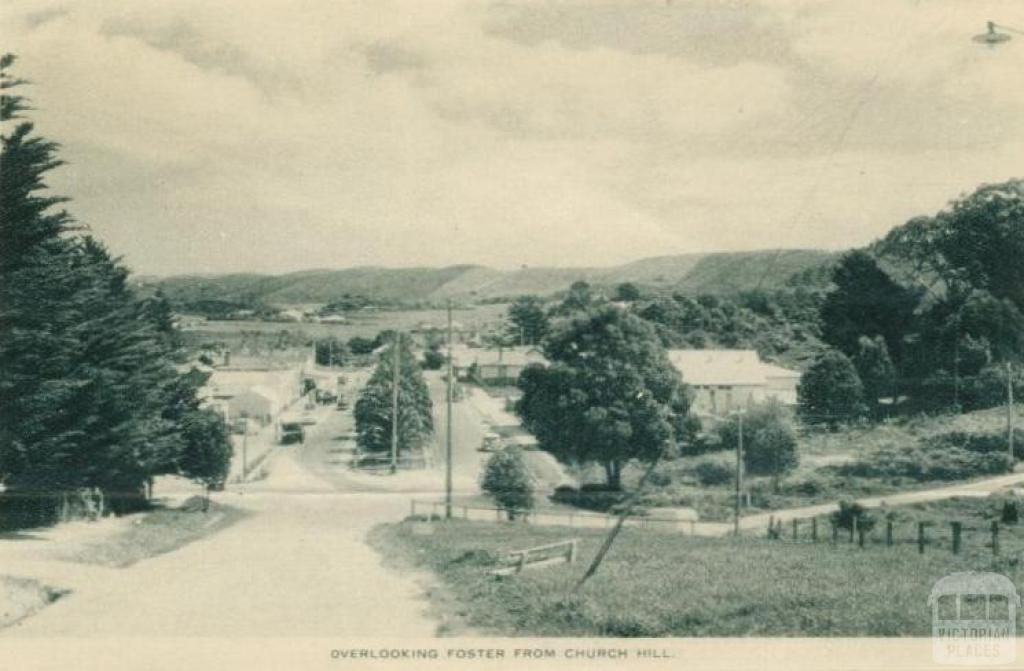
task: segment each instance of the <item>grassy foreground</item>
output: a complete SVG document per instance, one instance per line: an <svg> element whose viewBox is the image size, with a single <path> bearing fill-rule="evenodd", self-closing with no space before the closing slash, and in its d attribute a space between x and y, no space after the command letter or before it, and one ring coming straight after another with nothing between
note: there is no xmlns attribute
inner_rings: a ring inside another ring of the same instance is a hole
<svg viewBox="0 0 1024 671"><path fill-rule="evenodd" d="M1018 584L1021 574L1016 559L929 552L920 557L912 546L858 549L855 544L804 544L749 538L696 538L640 529L624 529L597 573L578 594L571 593L574 584L594 556L604 535L601 531L455 520L432 523L432 534L421 533L425 525L407 521L375 528L370 540L387 558L434 571L445 589L437 606L463 619L469 627L494 635L647 637L678 636L930 636L932 618L926 601L933 582L953 571L997 570ZM533 570L502 579L486 575L496 557L503 553L575 537L581 539L579 563Z"/></svg>
<svg viewBox="0 0 1024 671"><path fill-rule="evenodd" d="M196 497L180 508L158 508L139 515L128 529L111 537L73 549L61 557L65 560L120 568L126 567L145 559L172 551L222 529L236 522L243 514L237 509L211 502L207 512L201 512L201 502Z"/></svg>

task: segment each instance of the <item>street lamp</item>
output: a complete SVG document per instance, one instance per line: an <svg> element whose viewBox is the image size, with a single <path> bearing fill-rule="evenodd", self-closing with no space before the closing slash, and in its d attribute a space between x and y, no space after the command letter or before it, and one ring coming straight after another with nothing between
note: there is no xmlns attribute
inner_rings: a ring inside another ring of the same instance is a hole
<svg viewBox="0 0 1024 671"><path fill-rule="evenodd" d="M973 36L971 40L993 47L1011 40L1012 36L1008 33L1024 34L1024 31L1011 27L999 24L988 20L986 32Z"/></svg>

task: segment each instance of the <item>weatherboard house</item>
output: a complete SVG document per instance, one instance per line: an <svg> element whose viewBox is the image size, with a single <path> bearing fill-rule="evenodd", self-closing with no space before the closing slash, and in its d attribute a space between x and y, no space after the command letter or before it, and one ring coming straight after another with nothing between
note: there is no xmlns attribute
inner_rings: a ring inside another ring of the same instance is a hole
<svg viewBox="0 0 1024 671"><path fill-rule="evenodd" d="M691 350L669 350L669 358L693 393L691 410L700 417L710 418L721 417L735 410L774 398L788 407L797 403L797 387L801 376L799 372L761 361L757 352L753 350L721 350L717 349Z"/></svg>
<svg viewBox="0 0 1024 671"><path fill-rule="evenodd" d="M529 365L534 363L545 365L547 361L537 348L531 347L516 347L497 349L489 349L460 347L452 350L452 363L456 378L462 380L473 380L483 384L514 384L523 370Z"/></svg>

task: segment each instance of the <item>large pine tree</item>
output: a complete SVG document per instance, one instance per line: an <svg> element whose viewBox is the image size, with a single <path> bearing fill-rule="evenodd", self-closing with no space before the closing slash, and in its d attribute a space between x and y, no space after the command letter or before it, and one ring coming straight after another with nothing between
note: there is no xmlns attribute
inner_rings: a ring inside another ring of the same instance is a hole
<svg viewBox="0 0 1024 671"><path fill-rule="evenodd" d="M115 511L131 510L142 501L145 485L154 475L182 471L184 457L195 453L196 446L210 445L216 463L207 470L220 473L231 453L222 431L199 437L188 417L200 411L196 400L197 380L180 375L175 368L179 345L165 300L138 300L127 281L129 271L94 238L78 234L69 213L55 208L66 199L46 195L45 175L60 165L57 144L35 135L32 123L21 118L28 104L11 90L23 82L8 74L15 58L9 55L0 58L0 114L4 123L0 187L0 480L3 484L3 522L20 526L52 523L61 494L88 487L101 490ZM189 468L188 475L204 481L208 476ZM209 463L211 459L192 459L191 463Z"/></svg>

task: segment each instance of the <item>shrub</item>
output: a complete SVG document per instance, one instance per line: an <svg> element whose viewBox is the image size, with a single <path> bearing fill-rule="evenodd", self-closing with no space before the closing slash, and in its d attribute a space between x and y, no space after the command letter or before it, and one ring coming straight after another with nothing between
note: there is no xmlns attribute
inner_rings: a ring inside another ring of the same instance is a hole
<svg viewBox="0 0 1024 671"><path fill-rule="evenodd" d="M932 437L928 443L935 448L958 448L977 453L987 454L991 453L1006 454L1008 445L1006 435L1002 433L973 433L961 431L952 431ZM1014 456L1019 459L1024 457L1024 445L1014 444Z"/></svg>
<svg viewBox="0 0 1024 671"><path fill-rule="evenodd" d="M852 362L841 352L833 350L824 351L803 375L798 388L798 397L801 415L807 424L825 424L834 430L840 423L859 418L864 413L863 394L863 385Z"/></svg>
<svg viewBox="0 0 1024 671"><path fill-rule="evenodd" d="M1003 501L1000 518L1003 524L1017 524L1019 519L1018 501L1012 499L1008 499Z"/></svg>
<svg viewBox="0 0 1024 671"><path fill-rule="evenodd" d="M859 460L846 464L839 465L835 469L840 475L873 478L906 478L920 482L938 480L960 480L978 476L1004 473L1007 469L1007 457L999 452L974 452L958 447L938 447L933 443L924 442L910 448L900 449L890 445L879 448L867 454Z"/></svg>
<svg viewBox="0 0 1024 671"><path fill-rule="evenodd" d="M486 464L481 484L482 489L494 498L499 506L506 509L510 520L514 519L516 511L533 509L533 484L521 450L513 447L492 454Z"/></svg>
<svg viewBox="0 0 1024 671"><path fill-rule="evenodd" d="M831 514L831 521L839 528L849 530L853 529L855 519L857 529L867 532L873 528L876 522L875 517L871 514L862 506L858 503L852 501L844 500L839 502L839 510Z"/></svg>
<svg viewBox="0 0 1024 671"><path fill-rule="evenodd" d="M735 469L721 462L707 459L698 462L694 467L694 473L701 484L708 486L721 485L732 481L735 476Z"/></svg>

